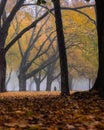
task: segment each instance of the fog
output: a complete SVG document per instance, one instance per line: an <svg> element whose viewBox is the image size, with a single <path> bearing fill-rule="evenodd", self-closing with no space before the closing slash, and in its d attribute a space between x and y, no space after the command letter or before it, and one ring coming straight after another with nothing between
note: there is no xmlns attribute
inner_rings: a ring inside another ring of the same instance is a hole
<svg viewBox="0 0 104 130"><path fill-rule="evenodd" d="M89 81L90 83L90 89L92 87L92 83L90 82L88 78L74 78L72 81L72 87L71 85L72 90L76 90L80 91L89 90ZM19 91L19 85L17 76L16 72L12 72L11 77L9 83L8 83L6 88L8 92L9 91ZM34 83L32 79L28 79L26 83L26 90L29 91L36 91L36 86L35 81ZM51 91L55 90L54 89L55 86L57 91L60 90L59 83L57 80L56 80L55 79L53 83L52 81ZM40 90L43 91L47 90L46 89L46 83L47 79L44 79L40 86Z"/></svg>

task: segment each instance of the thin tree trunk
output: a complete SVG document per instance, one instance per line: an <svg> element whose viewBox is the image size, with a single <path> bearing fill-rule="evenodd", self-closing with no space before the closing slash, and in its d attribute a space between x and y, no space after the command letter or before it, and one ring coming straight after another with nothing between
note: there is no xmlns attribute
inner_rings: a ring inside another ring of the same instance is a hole
<svg viewBox="0 0 104 130"><path fill-rule="evenodd" d="M0 92L5 92L6 90L5 84L6 76L6 65L5 54L5 50L2 48L0 48Z"/></svg>
<svg viewBox="0 0 104 130"><path fill-rule="evenodd" d="M54 68L53 64L50 64L47 68L47 78L46 87L46 91L51 91L51 86L53 79Z"/></svg>
<svg viewBox="0 0 104 130"><path fill-rule="evenodd" d="M88 78L89 84L89 91L91 88L91 78Z"/></svg>
<svg viewBox="0 0 104 130"><path fill-rule="evenodd" d="M60 0L56 0L54 3L55 12L55 16L56 26L57 38L59 53L60 62L61 76L61 95L64 96L68 96L69 94L69 88L68 77L68 73L67 58L66 54L65 43L63 29L62 20L61 13L60 4Z"/></svg>

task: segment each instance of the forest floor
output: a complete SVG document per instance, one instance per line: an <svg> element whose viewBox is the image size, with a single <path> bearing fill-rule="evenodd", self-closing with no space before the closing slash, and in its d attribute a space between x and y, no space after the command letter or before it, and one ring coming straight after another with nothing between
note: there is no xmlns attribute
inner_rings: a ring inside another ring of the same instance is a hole
<svg viewBox="0 0 104 130"><path fill-rule="evenodd" d="M4 93L0 93L0 130L104 130L104 100L98 97L96 93L84 92L76 93L72 93L71 96L67 97L61 97L59 92L8 92Z"/></svg>

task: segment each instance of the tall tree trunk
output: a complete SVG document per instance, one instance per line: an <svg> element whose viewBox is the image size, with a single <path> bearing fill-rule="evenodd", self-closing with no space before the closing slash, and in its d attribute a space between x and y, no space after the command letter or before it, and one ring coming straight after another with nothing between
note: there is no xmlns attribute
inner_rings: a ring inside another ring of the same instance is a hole
<svg viewBox="0 0 104 130"><path fill-rule="evenodd" d="M56 26L57 38L59 53L60 62L61 76L61 95L64 96L68 96L69 94L69 88L68 77L68 73L67 58L66 54L65 43L63 29L62 20L61 13L60 4L60 0L56 0L54 3L55 12L55 16Z"/></svg>
<svg viewBox="0 0 104 130"><path fill-rule="evenodd" d="M19 83L19 91L26 91L26 79L24 74L20 74L18 77Z"/></svg>
<svg viewBox="0 0 104 130"><path fill-rule="evenodd" d="M52 65L51 63L47 68L47 78L46 87L46 91L51 91L51 86L53 79L54 67L53 63Z"/></svg>
<svg viewBox="0 0 104 130"><path fill-rule="evenodd" d="M1 48L0 49L0 92L5 92L6 90L5 86L6 74L6 66L5 53L5 49Z"/></svg>
<svg viewBox="0 0 104 130"><path fill-rule="evenodd" d="M99 50L98 55L99 60L97 61L99 61L98 64L98 72L96 80L94 85L92 89L93 90L97 90L100 95L100 96L104 97L104 1L102 0L95 0L96 2L96 6L97 20L97 25L98 39L98 52Z"/></svg>

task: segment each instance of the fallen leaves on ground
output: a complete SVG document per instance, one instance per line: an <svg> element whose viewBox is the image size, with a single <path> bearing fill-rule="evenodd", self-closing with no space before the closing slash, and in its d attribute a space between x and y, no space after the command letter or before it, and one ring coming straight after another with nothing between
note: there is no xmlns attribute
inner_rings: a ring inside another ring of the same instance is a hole
<svg viewBox="0 0 104 130"><path fill-rule="evenodd" d="M42 93L36 92L13 92L9 93L7 92L5 93L1 93L0 96L0 130L104 130L104 100L98 97L96 93L87 92L83 92L71 94L71 96L65 97L61 97L59 93L60 92L53 93L55 92L40 92Z"/></svg>

